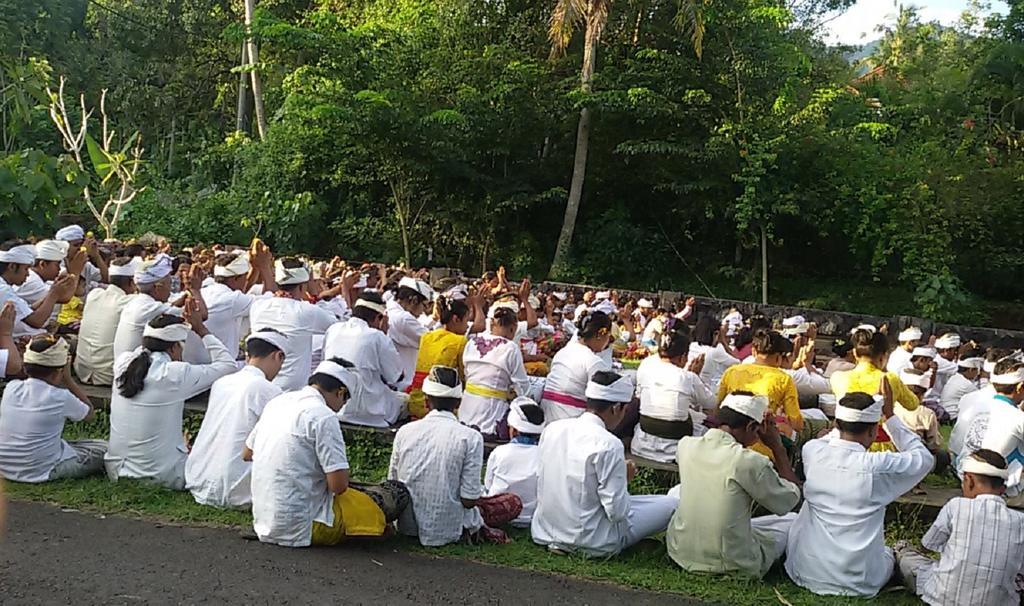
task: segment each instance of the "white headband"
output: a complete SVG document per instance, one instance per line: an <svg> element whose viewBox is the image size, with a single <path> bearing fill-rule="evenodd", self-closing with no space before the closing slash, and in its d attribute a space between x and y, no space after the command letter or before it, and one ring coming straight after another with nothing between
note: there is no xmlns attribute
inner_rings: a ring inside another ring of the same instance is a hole
<svg viewBox="0 0 1024 606"><path fill-rule="evenodd" d="M462 385L460 382L454 386L449 386L432 379L433 367L425 379L421 388L424 394L436 398L442 398L461 399L463 394Z"/></svg>
<svg viewBox="0 0 1024 606"><path fill-rule="evenodd" d="M985 373L990 375L994 373L995 365L996 367L996 362L992 361L987 361L983 363L982 369Z"/></svg>
<svg viewBox="0 0 1024 606"><path fill-rule="evenodd" d="M645 298L638 299L637 306L640 308L648 309L653 307L653 303L649 300Z"/></svg>
<svg viewBox="0 0 1024 606"><path fill-rule="evenodd" d="M64 260L67 256L68 251L70 247L69 243L65 241L53 240L45 240L38 242L35 246L35 256L37 260L56 261Z"/></svg>
<svg viewBox="0 0 1024 606"><path fill-rule="evenodd" d="M308 270L303 266L295 268L285 268L281 260L277 260L275 264L275 280L278 285L286 286L300 284L308 282L310 278Z"/></svg>
<svg viewBox="0 0 1024 606"><path fill-rule="evenodd" d="M922 339L922 332L919 328L915 327L911 327L901 331L898 335L898 341L902 342L906 342L918 340Z"/></svg>
<svg viewBox="0 0 1024 606"><path fill-rule="evenodd" d="M597 301L606 300L610 298L610 291L597 291L594 298L596 302Z"/></svg>
<svg viewBox="0 0 1024 606"><path fill-rule="evenodd" d="M990 383L1002 385L1016 385L1024 382L1024 367L1023 367L1011 372L1000 374L992 374L989 379Z"/></svg>
<svg viewBox="0 0 1024 606"><path fill-rule="evenodd" d="M5 251L0 251L0 262L27 265L31 265L35 261L36 255L36 250L33 245L27 244L13 247L9 250Z"/></svg>
<svg viewBox="0 0 1024 606"><path fill-rule="evenodd" d="M85 232L83 228L78 225L70 225L58 230L55 235L55 239L65 241L69 241L84 240L85 236Z"/></svg>
<svg viewBox="0 0 1024 606"><path fill-rule="evenodd" d="M877 332L877 328L870 324L861 324L851 329L851 335L857 331L861 330L865 330L873 334Z"/></svg>
<svg viewBox="0 0 1024 606"><path fill-rule="evenodd" d="M155 283L165 278L172 273L173 267L173 262L170 256L162 253L151 260L145 261L136 268L134 275L134 281L139 285L143 285Z"/></svg>
<svg viewBox="0 0 1024 606"><path fill-rule="evenodd" d="M62 338L58 338L51 346L42 352L35 352L30 347L26 349L23 360L27 364L33 364L45 367L56 368L64 367L67 363L69 355L69 344Z"/></svg>
<svg viewBox="0 0 1024 606"><path fill-rule="evenodd" d="M752 395L730 394L723 399L720 405L721 408L727 408L744 415L759 423L763 420L769 404L767 397L762 395Z"/></svg>
<svg viewBox="0 0 1024 606"><path fill-rule="evenodd" d="M921 357L934 358L936 355L936 351L929 347L915 347L911 353L911 357Z"/></svg>
<svg viewBox="0 0 1024 606"><path fill-rule="evenodd" d="M117 265L111 264L108 268L108 276L113 277L133 277L140 263L137 259L131 259L129 262L123 265Z"/></svg>
<svg viewBox="0 0 1024 606"><path fill-rule="evenodd" d="M179 323L160 328L155 328L148 324L144 327L143 336L157 339L168 342L183 342L188 338L189 328L185 323Z"/></svg>
<svg viewBox="0 0 1024 606"><path fill-rule="evenodd" d="M949 333L942 336L936 340L935 345L936 349L950 349L959 347L961 344L961 339L959 335L953 333Z"/></svg>
<svg viewBox="0 0 1024 606"><path fill-rule="evenodd" d="M623 375L611 384L606 386L595 382L591 379L588 383L585 392L585 398L617 403L626 403L632 401L635 390L635 386L632 380L629 376Z"/></svg>
<svg viewBox="0 0 1024 606"><path fill-rule="evenodd" d="M386 314L387 310L385 305L379 304L365 299L359 298L355 303L354 307L364 307L372 310L378 313L382 314Z"/></svg>
<svg viewBox="0 0 1024 606"><path fill-rule="evenodd" d="M359 385L359 378L353 370L340 365L330 360L323 360L316 368L313 374L325 374L331 376L343 383L349 392L350 396L355 393Z"/></svg>
<svg viewBox="0 0 1024 606"><path fill-rule="evenodd" d="M246 339L247 344L254 340L259 340L264 341L274 346L281 351L287 354L288 350L288 338L282 333L271 330L258 330L251 333Z"/></svg>
<svg viewBox="0 0 1024 606"><path fill-rule="evenodd" d="M519 309L519 302L508 300L495 303L488 309L488 318L493 319L496 312L500 309L509 309L518 315Z"/></svg>
<svg viewBox="0 0 1024 606"><path fill-rule="evenodd" d="M233 277L247 274L251 268L247 258L243 253L235 256L233 260L226 265L216 265L214 268L214 277Z"/></svg>
<svg viewBox="0 0 1024 606"><path fill-rule="evenodd" d="M444 294L445 297L451 300L465 300L468 296L468 287L464 284L458 284L448 289Z"/></svg>
<svg viewBox="0 0 1024 606"><path fill-rule="evenodd" d="M520 432L528 434L540 434L545 426L543 421L539 424L534 424L529 421L522 410L522 406L528 405L538 406L536 402L530 398L525 396L521 396L516 398L511 402L508 417L508 425Z"/></svg>
<svg viewBox="0 0 1024 606"><path fill-rule="evenodd" d="M839 403L835 407L835 419L848 422L869 423L876 423L881 419L884 402L882 396L875 396L873 404L865 409L861 410L846 407Z"/></svg>
<svg viewBox="0 0 1024 606"><path fill-rule="evenodd" d="M927 389L930 388L930 383L931 379L930 374L918 374L910 372L904 370L899 373L900 380L906 385L919 387Z"/></svg>
<svg viewBox="0 0 1024 606"><path fill-rule="evenodd" d="M1005 480L1009 477L1010 473L1009 469L1000 469L981 459L972 455L965 458L961 471L964 473L972 473L987 476L1001 478Z"/></svg>
<svg viewBox="0 0 1024 606"><path fill-rule="evenodd" d="M429 301L434 298L434 290L424 281L409 277L404 277L399 281L398 286L409 288L416 292Z"/></svg>
<svg viewBox="0 0 1024 606"><path fill-rule="evenodd" d="M601 312L607 315L611 315L616 313L617 309L611 301L606 299L607 300L603 300L594 306L593 310L596 312Z"/></svg>
<svg viewBox="0 0 1024 606"><path fill-rule="evenodd" d="M964 368L968 368L981 369L984 364L984 359L980 357L973 357L969 358L965 358L958 361L958 366Z"/></svg>
<svg viewBox="0 0 1024 606"><path fill-rule="evenodd" d="M806 323L805 318L801 315L794 316L785 318L782 322L782 326L785 328L793 328Z"/></svg>

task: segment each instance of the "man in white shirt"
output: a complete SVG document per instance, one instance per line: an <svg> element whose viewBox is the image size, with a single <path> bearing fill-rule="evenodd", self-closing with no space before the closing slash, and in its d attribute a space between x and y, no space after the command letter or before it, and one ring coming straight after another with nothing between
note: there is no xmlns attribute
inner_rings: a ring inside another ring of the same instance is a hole
<svg viewBox="0 0 1024 606"><path fill-rule="evenodd" d="M990 380L996 392L979 448L994 451L1005 458L1013 477L1019 477L1019 471L1024 463L1024 412L1020 407L1024 399L1024 363L1017 355L997 362ZM1019 482L1014 482L1008 486L1007 494L1012 497L1019 495L1022 487Z"/></svg>
<svg viewBox="0 0 1024 606"><path fill-rule="evenodd" d="M483 461L483 440L480 433L459 423L456 414L462 395L462 387L456 369L435 365L424 380L422 388L430 412L423 419L402 426L395 436L388 472L389 479L404 483L411 495L412 504L399 519L399 531L409 536L416 536L423 546L439 546L455 542L466 536L481 535L486 539L504 543L509 539L502 533L491 528L514 520L522 512L522 503L519 497L508 493L484 498L481 482L481 472Z"/></svg>
<svg viewBox="0 0 1024 606"><path fill-rule="evenodd" d="M74 367L76 374L81 381L88 384L106 386L113 383L114 341L122 310L132 298L136 291L134 275L139 263L130 258L122 257L113 261L109 267L109 276L110 284L104 288L94 288L86 297L80 325Z"/></svg>
<svg viewBox="0 0 1024 606"><path fill-rule="evenodd" d="M405 412L407 396L397 388L405 379L400 358L394 344L384 332L390 328L381 296L374 292L363 292L356 301L349 321L335 324L328 329L324 341L324 358L340 357L352 362L360 379L360 389L353 394L341 414L341 421L348 423L378 427L386 427L395 423Z"/></svg>
<svg viewBox="0 0 1024 606"><path fill-rule="evenodd" d="M177 305L184 304L184 299L174 305L167 302L170 297L170 278L172 271L172 261L170 257L160 253L156 258L142 262L135 268L134 279L138 292L124 305L119 316L113 343L113 355L115 360L124 354L132 351L141 345L145 328L150 321L159 316L165 314L180 316L183 310ZM191 291L196 301L202 301L197 284L191 284Z"/></svg>
<svg viewBox="0 0 1024 606"><path fill-rule="evenodd" d="M961 344L961 339L959 335L954 333L945 333L936 340L934 346L937 353L934 359L935 365L935 380L925 399L939 401L943 390L949 379L957 373L957 362L959 358L959 351Z"/></svg>
<svg viewBox="0 0 1024 606"><path fill-rule="evenodd" d="M538 468L540 464L538 443L544 426L544 416L543 409L529 397L519 397L511 402L508 417L511 441L495 448L491 453L487 461L484 483L487 496L494 496L504 493L516 494L522 502L522 512L512 523L514 527L529 528L536 505Z"/></svg>
<svg viewBox="0 0 1024 606"><path fill-rule="evenodd" d="M20 241L11 241L0 245L0 307L10 301L15 307L15 324L14 335L29 334L32 330L44 327L59 301L70 299L77 287L78 276L71 274L57 278L46 294L36 304L31 305L14 291L28 279L30 268L35 262L36 251L34 246Z"/></svg>
<svg viewBox="0 0 1024 606"><path fill-rule="evenodd" d="M623 443L609 431L621 423L634 393L633 380L609 371L601 371L594 374L586 388L586 411L579 417L552 422L545 428L540 441L537 505L531 525L532 539L556 552L578 552L594 557L614 555L648 536L666 530L679 499L662 495L631 496L626 488L636 468L625 460Z"/></svg>
<svg viewBox="0 0 1024 606"><path fill-rule="evenodd" d="M400 280L395 296L387 305L388 326L387 335L394 343L401 361L401 370L404 378L399 388L403 390L410 384L415 373L416 363L421 337L429 330L417 320L425 312L427 302L433 299L434 293L430 286L421 280L409 277L405 277Z"/></svg>
<svg viewBox="0 0 1024 606"><path fill-rule="evenodd" d="M273 382L285 391L295 390L303 387L311 370L312 360L313 337L324 334L338 319L333 314L305 300L307 286L310 279L309 271L300 260L293 258L282 258L275 262L275 281L279 290L273 297L263 297L253 302L250 311L250 325L254 331L265 328L273 328L288 337L289 346L282 369Z"/></svg>
<svg viewBox="0 0 1024 606"><path fill-rule="evenodd" d="M31 306L35 307L44 299L50 290L54 280L60 275L62 268L62 263L68 255L68 244L62 241L50 240L42 240L35 245L35 261L24 282L14 288L15 292ZM65 299L58 300L45 324L52 326L60 312L62 305L70 300L70 296ZM71 267L79 267L85 258L84 254L79 252L77 256L79 262ZM46 331L39 329L39 334Z"/></svg>
<svg viewBox="0 0 1024 606"><path fill-rule="evenodd" d="M911 356L914 349L917 348L923 335L920 329L916 327L909 327L898 334L898 347L890 353L886 366L886 370L897 374L909 365Z"/></svg>
<svg viewBox="0 0 1024 606"><path fill-rule="evenodd" d="M253 528L260 541L284 546L335 545L351 537L382 535L390 522L394 520L408 504L408 493L402 485L392 482L363 492L349 486L349 467L344 440L336 414L344 406L349 394L358 389L358 378L347 361L337 358L321 362L308 380L308 385L300 390L284 393L269 402L246 441L241 458L252 463L252 494Z"/></svg>
<svg viewBox="0 0 1024 606"><path fill-rule="evenodd" d="M219 379L212 386L208 400L209 404L196 440L185 465L186 488L191 492L197 503L224 508L248 508L251 504L250 475L251 465L240 458L239 454L268 402L282 393L281 389L271 382L280 370L288 348L286 336L271 329L265 329L251 334L246 341L247 365L237 372Z"/></svg>
<svg viewBox="0 0 1024 606"><path fill-rule="evenodd" d="M959 408L961 399L968 394L978 390L978 381L984 361L979 352L970 352L957 362L957 373L950 377L941 391L940 404L949 415L952 421L956 421L959 414Z"/></svg>
<svg viewBox="0 0 1024 606"><path fill-rule="evenodd" d="M804 485L804 503L790 531L787 549L786 572L795 583L819 595L874 596L893 577L895 562L893 550L885 545L883 533L886 507L916 485L933 469L934 458L919 437L894 414L892 390L886 377L880 380L880 399L861 392L848 393L839 401L835 412L837 429L824 438L811 440L802 447L806 481ZM878 433L877 424L883 418L884 428L899 452L867 452Z"/></svg>
<svg viewBox="0 0 1024 606"><path fill-rule="evenodd" d="M31 342L25 353L26 380L14 380L6 386L0 406L0 475L12 481L35 483L64 478L77 478L102 473L106 442L98 440L64 441L61 437L66 420L87 421L93 419L93 409L88 399L71 377L68 364L69 346L62 338L47 336L39 336Z"/></svg>
<svg viewBox="0 0 1024 606"><path fill-rule="evenodd" d="M108 268L106 263L99 251L96 240L79 225L71 225L60 229L55 233L54 240L67 242L69 246L69 263L72 256L84 248L88 259L84 264L81 271L74 272L85 278L87 292L100 283L108 283Z"/></svg>

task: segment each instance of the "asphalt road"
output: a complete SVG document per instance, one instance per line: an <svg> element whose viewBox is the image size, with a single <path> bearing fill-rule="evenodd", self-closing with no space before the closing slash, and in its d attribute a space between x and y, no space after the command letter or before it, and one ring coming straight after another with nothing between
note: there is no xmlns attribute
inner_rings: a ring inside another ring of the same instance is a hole
<svg viewBox="0 0 1024 606"><path fill-rule="evenodd" d="M0 604L7 606L35 604L331 604L494 604L665 605L684 606L689 602L677 596L634 591L556 576L401 552L383 543L362 543L333 548L286 549L243 540L232 530L164 526L151 522L70 512L42 504L17 502L8 504L7 535L0 544Z"/></svg>

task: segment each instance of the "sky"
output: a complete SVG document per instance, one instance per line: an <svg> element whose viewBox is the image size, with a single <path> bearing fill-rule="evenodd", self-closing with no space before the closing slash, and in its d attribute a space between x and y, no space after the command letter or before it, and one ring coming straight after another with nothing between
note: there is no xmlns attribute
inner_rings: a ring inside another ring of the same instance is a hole
<svg viewBox="0 0 1024 606"><path fill-rule="evenodd" d="M874 30L879 24L892 23L898 11L897 4L900 0L858 0L855 4L845 13L827 25L828 34L827 38L828 42L857 45L872 41L882 36ZM936 20L947 25L955 23L969 4L968 0L904 0L904 4L917 6L923 22ZM996 0L991 3L994 12L1005 12L1006 5Z"/></svg>

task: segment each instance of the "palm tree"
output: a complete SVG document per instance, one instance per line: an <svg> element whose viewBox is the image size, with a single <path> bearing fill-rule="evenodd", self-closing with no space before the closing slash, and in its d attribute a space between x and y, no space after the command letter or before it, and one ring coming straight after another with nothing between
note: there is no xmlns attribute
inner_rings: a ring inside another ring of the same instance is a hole
<svg viewBox="0 0 1024 606"><path fill-rule="evenodd" d="M563 54L577 28L584 27L584 53L580 78L580 90L587 95L591 92L593 75L596 67L596 55L601 36L607 23L612 0L557 0L549 21L549 38L552 44L551 56L555 58ZM569 195L561 229L549 275L554 278L563 275L572 240L580 204L589 148L589 137L591 125L591 111L585 104L580 111L572 176ZM677 12L672 24L689 34L697 56L701 57L704 28L704 8L709 0L676 0Z"/></svg>

